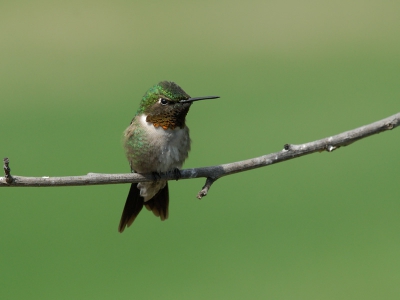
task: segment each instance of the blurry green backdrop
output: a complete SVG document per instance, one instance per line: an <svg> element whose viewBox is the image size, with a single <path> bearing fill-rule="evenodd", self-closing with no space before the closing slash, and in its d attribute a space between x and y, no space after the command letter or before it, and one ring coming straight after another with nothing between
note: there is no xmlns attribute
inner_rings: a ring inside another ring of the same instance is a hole
<svg viewBox="0 0 400 300"><path fill-rule="evenodd" d="M194 103L187 119L193 142L191 154L184 167L200 167L246 159L281 150L285 143L302 143L322 138L385 118L400 111L400 1L289 1L202 1L196 2L162 1L3 1L0 5L0 77L1 127L0 156L10 158L12 174L24 176L57 176L130 172L121 145L122 133L132 118L145 91L160 80L175 80L190 96L219 95L221 100ZM53 188L0 188L0 299L398 299L400 294L399 128L358 142L331 153L315 154L272 166L226 177L216 182L207 197L200 201L195 198L205 179L170 181L170 219L163 223L144 210L133 225L121 235L116 231L129 185Z"/></svg>

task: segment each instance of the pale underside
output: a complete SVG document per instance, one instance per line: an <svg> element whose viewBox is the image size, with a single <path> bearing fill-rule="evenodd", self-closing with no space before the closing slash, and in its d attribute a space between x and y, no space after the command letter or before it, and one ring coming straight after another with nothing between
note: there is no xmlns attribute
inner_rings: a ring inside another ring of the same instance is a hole
<svg viewBox="0 0 400 300"><path fill-rule="evenodd" d="M155 127L152 123L146 122L146 115L138 115L132 123L126 130L124 136L124 145L126 150L126 154L131 166L132 171L140 173L149 173L156 172L158 173L171 171L177 168L180 169L188 155L190 147L189 129L185 126L184 128L164 129L161 127ZM161 189L165 187L166 181L158 181L154 182L143 182L136 185L140 190L140 194L146 202L151 199Z"/></svg>

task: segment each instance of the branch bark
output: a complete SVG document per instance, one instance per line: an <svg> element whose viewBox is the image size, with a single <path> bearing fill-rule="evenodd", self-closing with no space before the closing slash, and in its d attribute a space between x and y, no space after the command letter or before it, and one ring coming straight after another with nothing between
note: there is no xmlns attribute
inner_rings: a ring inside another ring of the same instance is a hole
<svg viewBox="0 0 400 300"><path fill-rule="evenodd" d="M320 152L324 151L331 152L343 146L349 145L363 138L389 130L396 128L400 123L400 113L373 123L326 138L298 145L292 144L285 144L283 150L273 153L250 159L221 165L206 167L181 170L181 175L179 179L189 179L203 177L207 178L206 183L196 197L200 199L207 194L212 184L221 177L285 161L316 152ZM5 159L5 176L0 178L0 187L47 187L116 184L150 181L154 181L153 174L140 174L136 173L120 174L102 174L90 173L86 175L78 176L54 177L33 177L11 176L8 159ZM173 171L165 174L161 174L159 179L168 180L176 180L176 175Z"/></svg>

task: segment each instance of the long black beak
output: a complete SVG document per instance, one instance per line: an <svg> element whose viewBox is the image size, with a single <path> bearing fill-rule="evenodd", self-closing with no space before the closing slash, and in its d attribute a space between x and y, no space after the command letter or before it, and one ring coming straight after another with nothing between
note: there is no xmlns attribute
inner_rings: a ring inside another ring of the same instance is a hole
<svg viewBox="0 0 400 300"><path fill-rule="evenodd" d="M179 103L185 103L197 101L201 100L214 99L221 98L218 96L207 96L203 97L197 97L191 98L184 100L180 100Z"/></svg>

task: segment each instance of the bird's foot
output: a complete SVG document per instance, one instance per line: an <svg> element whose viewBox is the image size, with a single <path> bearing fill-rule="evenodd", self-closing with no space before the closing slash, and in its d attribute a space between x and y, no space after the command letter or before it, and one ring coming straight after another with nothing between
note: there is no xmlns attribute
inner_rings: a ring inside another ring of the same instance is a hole
<svg viewBox="0 0 400 300"><path fill-rule="evenodd" d="M182 176L180 170L178 168L174 168L172 171L175 177L175 180L178 181Z"/></svg>
<svg viewBox="0 0 400 300"><path fill-rule="evenodd" d="M153 180L156 181L160 180L161 178L161 174L157 172L152 172Z"/></svg>
<svg viewBox="0 0 400 300"><path fill-rule="evenodd" d="M182 176L180 170L178 168L174 168L174 169L165 173L161 172L162 173L156 172L152 172L153 180L156 181L160 180L162 175L167 175L172 173L174 177L175 180L179 180Z"/></svg>

